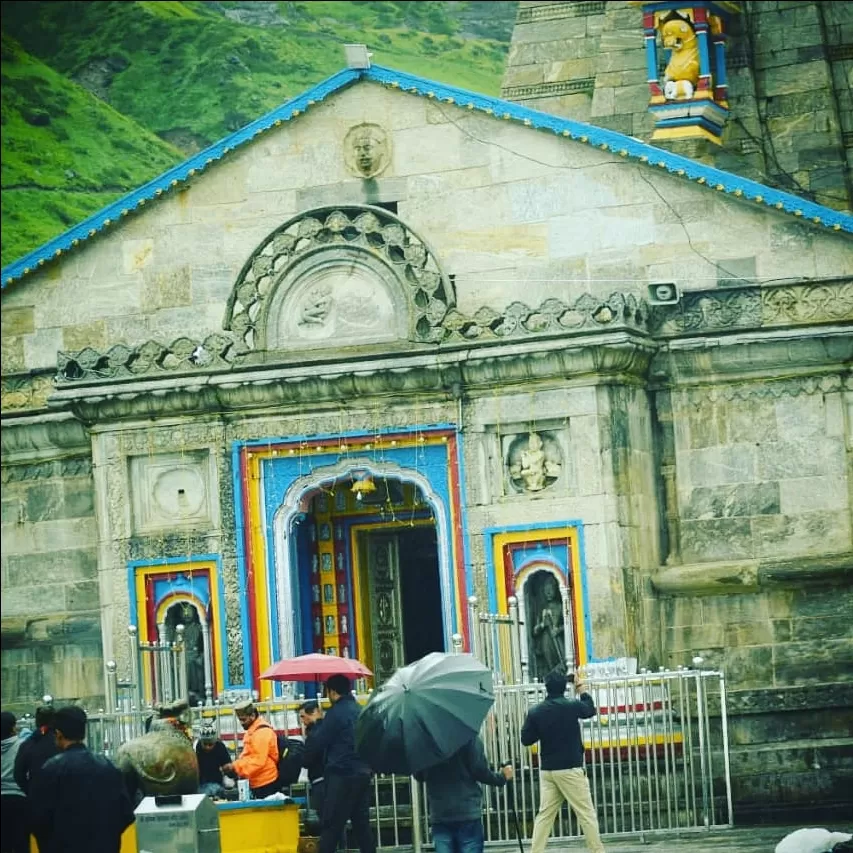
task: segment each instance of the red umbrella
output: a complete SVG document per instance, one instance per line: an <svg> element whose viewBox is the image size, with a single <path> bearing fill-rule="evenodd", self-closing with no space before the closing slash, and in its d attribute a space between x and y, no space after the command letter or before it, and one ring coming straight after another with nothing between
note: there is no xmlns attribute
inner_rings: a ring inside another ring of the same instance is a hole
<svg viewBox="0 0 853 853"><path fill-rule="evenodd" d="M261 674L260 679L279 681L319 682L327 680L330 676L340 674L355 678L373 675L372 671L358 660L317 653L312 653L278 661Z"/></svg>

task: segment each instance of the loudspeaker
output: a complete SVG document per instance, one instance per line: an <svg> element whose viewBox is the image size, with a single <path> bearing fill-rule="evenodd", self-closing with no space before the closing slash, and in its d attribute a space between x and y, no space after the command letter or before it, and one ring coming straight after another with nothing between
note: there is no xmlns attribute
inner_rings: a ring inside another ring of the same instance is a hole
<svg viewBox="0 0 853 853"><path fill-rule="evenodd" d="M676 304L680 299L680 294L676 284L669 282L660 282L648 285L649 303L655 305L667 305Z"/></svg>

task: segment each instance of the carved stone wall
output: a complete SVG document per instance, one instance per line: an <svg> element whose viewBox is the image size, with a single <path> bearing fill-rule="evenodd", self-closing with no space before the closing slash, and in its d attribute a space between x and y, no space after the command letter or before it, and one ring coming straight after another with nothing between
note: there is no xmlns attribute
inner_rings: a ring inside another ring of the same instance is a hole
<svg viewBox="0 0 853 853"><path fill-rule="evenodd" d="M3 530L2 569L2 676L4 708L32 712L35 700L47 694L80 701L97 707L103 704L103 657L92 463L88 454L24 460L9 460L4 449L2 515ZM20 446L40 447L38 435L16 442Z"/></svg>
<svg viewBox="0 0 853 853"><path fill-rule="evenodd" d="M837 209L851 210L850 145L853 117L848 96L849 51L845 42L843 4L759 1L741 5L742 14L734 15L727 46L729 125L722 145L698 140L665 141L665 147L724 169L801 195ZM502 97L531 107L608 128L648 140L652 131L641 6L624 2L545 3L535 0L520 3L502 87Z"/></svg>

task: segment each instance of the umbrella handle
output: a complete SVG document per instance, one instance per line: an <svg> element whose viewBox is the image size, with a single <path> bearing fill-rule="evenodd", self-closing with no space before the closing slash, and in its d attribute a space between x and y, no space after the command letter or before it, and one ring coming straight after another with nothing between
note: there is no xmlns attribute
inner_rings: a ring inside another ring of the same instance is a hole
<svg viewBox="0 0 853 853"><path fill-rule="evenodd" d="M513 818L520 853L524 853L524 849L519 821L514 798L510 795L508 798ZM501 768L508 766L513 767L514 763L511 761L505 761L500 764ZM509 786L513 780L507 780L507 786Z"/></svg>
<svg viewBox="0 0 853 853"><path fill-rule="evenodd" d="M515 827L518 843L520 853L524 853L524 849L519 821L516 808L513 800L510 800L511 808Z"/></svg>

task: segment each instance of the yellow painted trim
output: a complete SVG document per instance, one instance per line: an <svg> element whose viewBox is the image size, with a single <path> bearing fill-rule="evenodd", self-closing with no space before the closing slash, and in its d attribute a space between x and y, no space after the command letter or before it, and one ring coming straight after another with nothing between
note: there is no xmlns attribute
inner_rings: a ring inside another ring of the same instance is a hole
<svg viewBox="0 0 853 853"><path fill-rule="evenodd" d="M584 608L579 539L577 527L571 527L530 529L525 531L513 531L496 534L493 539L493 569L495 573L494 582L499 613L508 615L508 606L505 582L503 555L505 546L512 544L541 541L547 539L565 539L568 545L570 568L570 582L572 613L574 617L577 637L576 657L578 666L583 665L588 661L588 640L585 629L585 621L586 613ZM519 573L516 577L516 584L529 571L531 567Z"/></svg>
<svg viewBox="0 0 853 853"><path fill-rule="evenodd" d="M719 145L723 144L721 139L704 128L697 126L684 126L686 127L668 128L658 128L653 132L652 139L673 139L696 138L705 138Z"/></svg>
<svg viewBox="0 0 853 853"><path fill-rule="evenodd" d="M265 544L261 523L263 517L260 505L260 455L248 453L247 475L250 483L256 484L249 491L247 520L250 525L250 536L252 547L255 603L256 607L255 622L257 627L258 659L259 672L264 672L272 663L270 652L271 645L267 580L268 563ZM272 699L273 685L272 681L260 680L260 700Z"/></svg>

